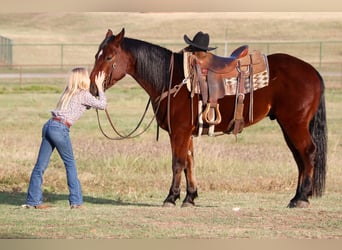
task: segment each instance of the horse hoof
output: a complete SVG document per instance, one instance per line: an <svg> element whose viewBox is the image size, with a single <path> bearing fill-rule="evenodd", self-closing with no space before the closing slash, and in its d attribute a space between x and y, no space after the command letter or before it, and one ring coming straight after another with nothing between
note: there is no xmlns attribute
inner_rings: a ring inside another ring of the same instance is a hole
<svg viewBox="0 0 342 250"><path fill-rule="evenodd" d="M183 209L185 207L193 207L196 206L192 203L188 202L184 202L182 205Z"/></svg>
<svg viewBox="0 0 342 250"><path fill-rule="evenodd" d="M164 202L163 205L163 207L175 207L175 204L170 202Z"/></svg>
<svg viewBox="0 0 342 250"><path fill-rule="evenodd" d="M310 204L308 203L310 202L304 201L299 200L296 204L296 207L299 208L308 208Z"/></svg>
<svg viewBox="0 0 342 250"><path fill-rule="evenodd" d="M308 208L310 204L308 201L299 200L294 202L292 201L290 202L288 206L290 208Z"/></svg>

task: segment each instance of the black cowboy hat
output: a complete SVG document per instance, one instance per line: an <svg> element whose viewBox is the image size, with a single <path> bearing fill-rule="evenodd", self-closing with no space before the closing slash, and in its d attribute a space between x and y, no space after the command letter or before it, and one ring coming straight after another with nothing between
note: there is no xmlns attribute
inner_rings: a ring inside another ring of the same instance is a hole
<svg viewBox="0 0 342 250"><path fill-rule="evenodd" d="M198 48L198 49L207 51L214 50L217 48L215 47L208 47L209 43L209 35L206 33L201 32L203 31L199 31L194 37L192 41L187 35L184 35L184 40L187 44L191 45L187 48L192 47Z"/></svg>

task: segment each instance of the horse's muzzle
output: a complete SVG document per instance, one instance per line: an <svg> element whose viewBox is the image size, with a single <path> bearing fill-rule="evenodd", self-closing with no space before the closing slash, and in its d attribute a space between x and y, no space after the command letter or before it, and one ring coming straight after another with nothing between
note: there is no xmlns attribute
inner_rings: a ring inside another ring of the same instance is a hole
<svg viewBox="0 0 342 250"><path fill-rule="evenodd" d="M90 86L90 93L94 96L98 96L98 89L95 83L91 83Z"/></svg>

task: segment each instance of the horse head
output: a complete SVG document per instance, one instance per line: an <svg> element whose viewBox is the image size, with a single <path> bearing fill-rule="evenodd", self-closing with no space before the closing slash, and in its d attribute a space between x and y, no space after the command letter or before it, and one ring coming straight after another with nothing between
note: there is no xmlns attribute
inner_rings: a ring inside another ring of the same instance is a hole
<svg viewBox="0 0 342 250"><path fill-rule="evenodd" d="M95 82L95 77L99 72L104 71L106 75L105 80L103 84L105 90L113 86L114 84L125 76L127 72L128 63L128 59L127 55L123 51L121 45L124 39L124 34L125 32L124 27L118 35L113 35L113 33L109 28L106 34L104 39L100 45L98 50L95 56L95 62L92 70L90 76L91 85L90 86L90 92L94 95L98 95L98 91Z"/></svg>

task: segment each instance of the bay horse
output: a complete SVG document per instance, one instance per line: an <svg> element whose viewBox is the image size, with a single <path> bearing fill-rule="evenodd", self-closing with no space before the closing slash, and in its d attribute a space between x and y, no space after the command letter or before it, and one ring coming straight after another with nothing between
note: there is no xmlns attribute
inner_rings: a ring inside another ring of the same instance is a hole
<svg viewBox="0 0 342 250"><path fill-rule="evenodd" d="M116 35L109 29L99 47L95 57L95 62L90 76L91 84L91 93L96 96L98 92L95 84L95 77L101 70L107 74L104 84L105 90L111 87L127 74L131 75L150 96L158 125L169 133L172 152L172 170L173 176L169 192L163 204L165 206L174 206L180 197L180 186L182 173L184 172L186 181L186 195L181 206L195 206L194 199L198 196L196 179L194 173L194 158L193 137L195 133L197 124L191 121L193 115L197 122L198 107L190 108L191 104L190 94L186 87L180 87L176 95L164 99L158 103L157 100L163 91L180 83L184 80L183 64L183 52L176 53L157 45L135 39L124 37L124 28ZM298 168L298 175L297 188L294 196L290 201L287 207L308 207L310 196L322 196L325 188L327 144L327 130L323 79L317 70L309 64L291 55L279 53L268 55L269 75L269 85L254 92L253 122L248 121L246 109L244 113L245 127L251 126L266 117L276 121L280 126L286 142L293 155ZM235 96L226 96L218 101L221 108L222 122L215 126L215 132L227 131L229 124L233 117L235 100ZM173 71L170 71L170 62L173 57ZM245 109L250 101L247 93ZM200 99L199 95L194 96L195 103Z"/></svg>

